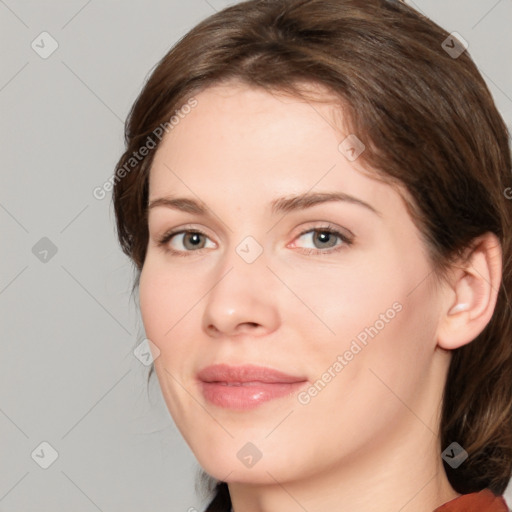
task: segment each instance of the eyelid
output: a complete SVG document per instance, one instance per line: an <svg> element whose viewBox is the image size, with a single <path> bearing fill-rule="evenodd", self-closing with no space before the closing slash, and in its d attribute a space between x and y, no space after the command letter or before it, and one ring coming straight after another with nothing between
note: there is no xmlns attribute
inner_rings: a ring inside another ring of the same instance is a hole
<svg viewBox="0 0 512 512"><path fill-rule="evenodd" d="M312 231L320 231L324 229L327 231L332 231L339 232L347 238L353 239L355 236L353 232L346 228L336 225L331 222L327 221L315 221L307 223L311 225L305 228L302 228L297 234L293 235L293 240L303 235Z"/></svg>
<svg viewBox="0 0 512 512"><path fill-rule="evenodd" d="M212 241L212 237L209 233L207 228L201 227L195 227L195 224L186 224L173 228L164 231L162 235L154 235L159 240L171 235L176 235L180 234L184 232L194 232L199 233L207 237Z"/></svg>

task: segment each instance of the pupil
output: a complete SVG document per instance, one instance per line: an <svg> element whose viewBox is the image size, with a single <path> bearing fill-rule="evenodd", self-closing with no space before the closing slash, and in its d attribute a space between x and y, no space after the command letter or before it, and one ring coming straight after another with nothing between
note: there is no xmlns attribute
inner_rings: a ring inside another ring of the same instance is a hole
<svg viewBox="0 0 512 512"><path fill-rule="evenodd" d="M332 234L329 232L318 232L317 240L318 239L320 239L320 243L328 243L330 238Z"/></svg>
<svg viewBox="0 0 512 512"><path fill-rule="evenodd" d="M190 233L188 241L191 245L196 246L200 244L200 236L202 236L198 233Z"/></svg>

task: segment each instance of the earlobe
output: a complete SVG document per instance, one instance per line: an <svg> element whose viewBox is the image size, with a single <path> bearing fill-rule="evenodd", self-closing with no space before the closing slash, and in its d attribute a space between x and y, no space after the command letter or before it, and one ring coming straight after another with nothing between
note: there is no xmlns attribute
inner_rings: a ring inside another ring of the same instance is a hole
<svg viewBox="0 0 512 512"><path fill-rule="evenodd" d="M482 332L492 317L495 308L502 275L502 257L501 246L496 236L491 233L487 233L474 241L470 254L464 262L454 269L452 282L447 291L445 305L441 314L437 335L437 343L441 348L452 350L468 344Z"/></svg>

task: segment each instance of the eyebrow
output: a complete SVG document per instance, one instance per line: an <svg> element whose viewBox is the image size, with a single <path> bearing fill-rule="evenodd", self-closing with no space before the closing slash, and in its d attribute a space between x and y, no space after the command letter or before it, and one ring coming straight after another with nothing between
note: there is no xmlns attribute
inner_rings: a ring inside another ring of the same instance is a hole
<svg viewBox="0 0 512 512"><path fill-rule="evenodd" d="M364 207L379 216L383 215L371 205L351 195L341 192L335 192L333 193L306 193L298 195L277 198L270 203L272 214L285 213L304 209L328 202L346 202ZM202 203L190 198L170 197L163 197L150 201L148 207L148 211L157 207L165 207L189 213L206 216L208 215L208 208Z"/></svg>

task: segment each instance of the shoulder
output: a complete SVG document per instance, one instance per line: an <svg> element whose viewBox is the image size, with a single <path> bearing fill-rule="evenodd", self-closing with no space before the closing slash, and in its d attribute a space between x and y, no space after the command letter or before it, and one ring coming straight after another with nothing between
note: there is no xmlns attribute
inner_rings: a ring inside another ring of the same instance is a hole
<svg viewBox="0 0 512 512"><path fill-rule="evenodd" d="M509 512L509 509L503 497L494 495L493 492L488 489L481 490L483 491L462 495L437 508L434 512Z"/></svg>

